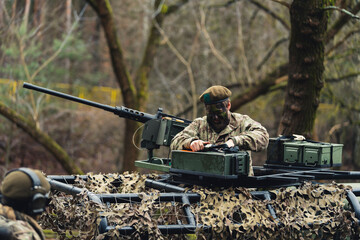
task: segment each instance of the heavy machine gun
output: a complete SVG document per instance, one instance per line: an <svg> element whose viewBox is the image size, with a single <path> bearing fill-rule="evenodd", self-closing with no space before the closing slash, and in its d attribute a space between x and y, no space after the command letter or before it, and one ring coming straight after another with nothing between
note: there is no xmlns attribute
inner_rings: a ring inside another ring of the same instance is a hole
<svg viewBox="0 0 360 240"><path fill-rule="evenodd" d="M27 83L23 83L23 87L29 89L44 93L65 99L98 108L115 114L122 118L125 118L139 122L145 123L141 141L141 147L147 149L148 153L148 159L145 161L138 161L137 164L141 168L143 163L146 166L152 166L147 163L164 162L168 163L170 159L165 159L155 158L153 155L153 150L157 149L161 146L169 146L173 137L191 123L191 121L167 114L163 112L162 108L158 108L157 113L153 115L153 114L146 113L122 106L118 106L114 107L80 98L67 94L42 87ZM152 164L156 167L157 166L162 169L160 165Z"/></svg>

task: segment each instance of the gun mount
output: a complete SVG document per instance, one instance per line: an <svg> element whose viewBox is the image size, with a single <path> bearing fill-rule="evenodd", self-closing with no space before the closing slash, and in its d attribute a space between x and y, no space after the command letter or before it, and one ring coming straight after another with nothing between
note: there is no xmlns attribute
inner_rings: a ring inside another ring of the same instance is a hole
<svg viewBox="0 0 360 240"><path fill-rule="evenodd" d="M122 106L118 106L114 107L80 98L67 94L42 87L27 83L24 83L22 87L65 99L98 108L106 111L111 112L120 117L140 122L145 124L141 141L141 147L147 149L148 153L148 160L142 161L137 161L136 165L140 167L152 166L147 164L156 161L154 160L164 163L169 163L170 159L164 159L154 158L152 150L157 149L161 146L169 146L173 137L191 123L191 121L167 114L163 113L162 108L158 108L157 113L153 115ZM163 170L162 166L156 163L151 169L159 170Z"/></svg>

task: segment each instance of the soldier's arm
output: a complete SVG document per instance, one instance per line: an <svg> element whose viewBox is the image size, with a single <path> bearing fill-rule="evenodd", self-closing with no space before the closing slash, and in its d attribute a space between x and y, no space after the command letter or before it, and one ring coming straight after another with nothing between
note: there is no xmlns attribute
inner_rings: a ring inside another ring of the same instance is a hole
<svg viewBox="0 0 360 240"><path fill-rule="evenodd" d="M244 150L259 151L263 150L268 147L269 139L269 135L266 129L259 123L253 120L249 117L247 116L246 115L243 123L245 128L245 131L243 131L236 136L231 137L231 138L234 142L235 145L240 147L240 149Z"/></svg>
<svg viewBox="0 0 360 240"><path fill-rule="evenodd" d="M192 141L197 140L199 139L199 135L198 131L199 121L196 119L182 131L180 132L173 138L170 146L171 150L177 150L190 149L190 145Z"/></svg>

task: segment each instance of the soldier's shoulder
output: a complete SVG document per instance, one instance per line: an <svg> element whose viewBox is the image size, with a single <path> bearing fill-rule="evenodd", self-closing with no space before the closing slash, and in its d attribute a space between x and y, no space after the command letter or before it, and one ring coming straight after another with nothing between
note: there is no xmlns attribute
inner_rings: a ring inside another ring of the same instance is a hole
<svg viewBox="0 0 360 240"><path fill-rule="evenodd" d="M206 120L206 116L202 117L199 117L194 119L193 122L195 124L201 124L207 122Z"/></svg>
<svg viewBox="0 0 360 240"><path fill-rule="evenodd" d="M231 113L232 117L237 120L241 120L252 119L247 115L242 114L238 113Z"/></svg>
<svg viewBox="0 0 360 240"><path fill-rule="evenodd" d="M17 212L12 208L11 207L0 204L0 225L3 229L8 231L6 232L10 232L13 238L9 238L12 239L18 239L25 240L29 239L34 240L43 239L34 228L35 227L32 227L37 225L37 223L31 224L27 221L25 217L20 214L22 213Z"/></svg>
<svg viewBox="0 0 360 240"><path fill-rule="evenodd" d="M35 239L36 240L41 239L41 238L35 230L28 222L21 220L15 220L9 219L4 216L0 215L0 226L4 229L2 230L6 230L6 234L10 237L9 239L33 240Z"/></svg>
<svg viewBox="0 0 360 240"><path fill-rule="evenodd" d="M206 121L206 116L201 116L203 117L198 117L193 120L194 121Z"/></svg>
<svg viewBox="0 0 360 240"><path fill-rule="evenodd" d="M242 114L236 113L232 113L232 116L234 120L234 125L261 125L261 124L250 117L250 116Z"/></svg>
<svg viewBox="0 0 360 240"><path fill-rule="evenodd" d="M0 216L2 216L8 219L16 220L16 213L14 209L8 206L0 204Z"/></svg>
<svg viewBox="0 0 360 240"><path fill-rule="evenodd" d="M205 117L200 117L193 120L192 122L187 128L188 131L192 131L196 132L200 130L201 129L206 128L207 124L208 124L206 119L206 115Z"/></svg>

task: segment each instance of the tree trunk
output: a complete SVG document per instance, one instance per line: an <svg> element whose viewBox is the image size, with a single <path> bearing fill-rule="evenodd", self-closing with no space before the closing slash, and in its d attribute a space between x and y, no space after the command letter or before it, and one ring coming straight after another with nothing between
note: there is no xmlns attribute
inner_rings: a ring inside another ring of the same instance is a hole
<svg viewBox="0 0 360 240"><path fill-rule="evenodd" d="M72 2L72 0L66 0L65 7L65 20L66 18L65 31L66 33L70 31L72 23L71 20ZM66 58L65 61L65 71L66 69L65 76L65 82L68 82L70 87L70 94L72 94L72 79L70 76L70 72L71 62L70 58Z"/></svg>
<svg viewBox="0 0 360 240"><path fill-rule="evenodd" d="M109 1L91 0L87 0L99 17L104 31L108 46L114 72L117 80L121 89L124 105L127 107L142 111L146 111L146 107L148 95L148 79L159 43L160 35L156 27L152 24L140 66L137 72L135 80L133 80L128 72L123 55L123 51L119 40L117 36L117 31ZM139 123L132 120L126 119L125 123L124 138L123 166L118 166L118 171L131 171L136 170L134 162L138 157L139 153L137 148L134 146L133 135L140 125ZM153 21L155 21L161 26L165 13L159 12ZM166 14L170 14L179 8L183 4L181 4L174 7L170 6ZM154 4L155 11L158 8L162 1L160 0L156 0ZM139 143L140 138L138 133L135 137L135 144ZM185 4L188 0L183 0L182 3Z"/></svg>
<svg viewBox="0 0 360 240"><path fill-rule="evenodd" d="M324 58L324 38L327 26L327 16L326 12L322 10L322 0L294 0L290 8L291 22L291 36L289 50L289 75L284 107L279 129L279 133L284 135L301 134L311 139L317 109L319 104L319 98L320 92L323 86Z"/></svg>
<svg viewBox="0 0 360 240"><path fill-rule="evenodd" d="M276 85L279 82L275 81L275 80L283 75L283 69L289 66L288 62L287 64L282 65L269 74L257 84L251 88L247 91L239 95L232 97L232 110L236 110L245 104L254 100L258 97L266 93L268 89ZM324 41L325 44L328 44L336 35L351 19L350 15L345 14L341 16L327 32ZM357 14L360 10L360 3L358 3L349 11L353 14ZM188 108L178 115L183 115L189 111L190 107Z"/></svg>
<svg viewBox="0 0 360 240"><path fill-rule="evenodd" d="M29 0L25 0L24 16L23 17L23 26L25 30L27 30L28 20L29 20L29 16L31 1Z"/></svg>
<svg viewBox="0 0 360 240"><path fill-rule="evenodd" d="M46 23L45 22L45 18L46 14L45 13L47 10L47 2L43 0L38 0L39 7L41 8L38 13L39 25L39 29L37 33L37 35L39 39L40 42L44 41L43 32L43 31L45 28Z"/></svg>
<svg viewBox="0 0 360 240"><path fill-rule="evenodd" d="M89 3L98 15L105 34L114 73L121 89L124 106L135 109L138 106L136 98L136 88L128 72L124 59L122 47L117 36L117 31L111 6L109 2L110 1L88 0ZM117 166L118 171L128 170L130 171L135 170L134 162L138 154L137 150L132 143L132 137L138 125L130 120L126 119L124 131L124 151L123 166Z"/></svg>
<svg viewBox="0 0 360 240"><path fill-rule="evenodd" d="M0 114L8 119L22 129L28 134L36 141L46 148L55 158L63 167L69 174L83 174L83 172L74 162L60 146L50 137L37 128L36 125L28 121L23 117L17 114L17 113L0 102Z"/></svg>

